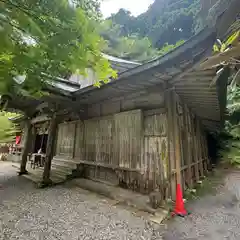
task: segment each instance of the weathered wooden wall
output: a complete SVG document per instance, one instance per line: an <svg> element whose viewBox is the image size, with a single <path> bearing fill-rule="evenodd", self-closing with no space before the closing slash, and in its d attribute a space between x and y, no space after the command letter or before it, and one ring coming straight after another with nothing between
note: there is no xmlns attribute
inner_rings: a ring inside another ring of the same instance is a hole
<svg viewBox="0 0 240 240"><path fill-rule="evenodd" d="M180 183L183 189L192 188L194 183L198 182L204 175L207 170L208 159L207 144L206 134L204 131L200 121L191 111L186 104L182 102L178 95L173 91L173 90L169 90L166 94L167 122L168 120L169 157L168 161L170 165L170 177L169 182L171 182L171 194L174 198L176 189L176 183Z"/></svg>
<svg viewBox="0 0 240 240"><path fill-rule="evenodd" d="M146 90L139 91L128 95L115 98L110 100L106 100L98 103L89 105L88 108L87 114L87 118L91 118L107 116L113 114L119 113L120 112L129 111L137 109L148 110L159 108L164 106L164 93L162 87L156 87L150 91Z"/></svg>
<svg viewBox="0 0 240 240"><path fill-rule="evenodd" d="M64 156L68 158L72 158L74 153L74 147L76 128L76 122L65 122L67 123L63 123L59 124L58 129L57 144L56 151L56 155L60 156Z"/></svg>
<svg viewBox="0 0 240 240"><path fill-rule="evenodd" d="M92 119L85 121L84 122L84 142L85 156L84 160L94 162L109 164L113 164L113 134L112 130L113 126L113 117L103 117L105 118Z"/></svg>
<svg viewBox="0 0 240 240"><path fill-rule="evenodd" d="M174 91L168 90L165 97L165 105L162 105L162 98L158 108L150 109L146 108L123 111L119 113L120 109L116 102L108 102L106 106L102 105L97 106L93 105L89 112L92 117L97 111L97 115L104 115L111 112L110 115L91 118L83 121L78 121L60 124L59 126L57 146L57 154L72 159L85 167L85 177L100 180L130 188L143 193L149 193L152 191L160 191L165 193L167 197L175 197L176 187L176 183L181 183L184 189L189 188L203 176L206 170L208 157L205 133L202 128L200 121L180 99Z"/></svg>
<svg viewBox="0 0 240 240"><path fill-rule="evenodd" d="M157 190L162 191L162 188L167 178L168 174L168 153L167 132L166 109L161 109L161 111L156 111L151 113L150 111L146 111L144 115L144 131L143 155L141 165L141 172L146 185L145 188L147 189L156 191Z"/></svg>
<svg viewBox="0 0 240 240"><path fill-rule="evenodd" d="M141 157L141 152L142 130L142 110L133 110L135 111L124 112L114 115L114 123L115 127L114 136L114 143L113 147L114 153L114 158L119 167L132 169L136 169L137 165L140 161Z"/></svg>
<svg viewBox="0 0 240 240"><path fill-rule="evenodd" d="M108 181L112 183L117 184L142 192L147 193L160 188L162 182L166 177L168 171L167 154L167 131L166 110L162 108L148 111L136 110L123 112L104 117L94 118L88 120L63 123L59 125L56 155L67 159L71 158L85 166L85 170L86 177L99 180Z"/></svg>

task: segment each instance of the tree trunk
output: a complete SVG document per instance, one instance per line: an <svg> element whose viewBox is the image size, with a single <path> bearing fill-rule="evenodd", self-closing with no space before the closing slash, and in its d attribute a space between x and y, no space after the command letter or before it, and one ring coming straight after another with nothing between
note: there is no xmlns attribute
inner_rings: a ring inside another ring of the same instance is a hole
<svg viewBox="0 0 240 240"><path fill-rule="evenodd" d="M28 154L29 154L31 149L30 149L32 145L32 135L33 137L32 130L32 126L30 122L31 121L26 121L25 126L24 133L25 135L24 140L25 138L24 145L24 146L22 154L21 165L19 175L27 174L28 173L26 169L27 160L28 158Z"/></svg>
<svg viewBox="0 0 240 240"><path fill-rule="evenodd" d="M49 131L48 136L47 146L46 153L46 157L44 166L43 179L42 184L44 185L48 185L52 182L50 178L51 166L51 162L53 157L54 145L56 135L57 125L57 120L56 113L55 113L50 121Z"/></svg>

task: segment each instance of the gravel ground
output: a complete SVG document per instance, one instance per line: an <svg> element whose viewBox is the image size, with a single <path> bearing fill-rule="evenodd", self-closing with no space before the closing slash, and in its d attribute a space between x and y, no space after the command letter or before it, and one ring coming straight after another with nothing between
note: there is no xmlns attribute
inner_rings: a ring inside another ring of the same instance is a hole
<svg viewBox="0 0 240 240"><path fill-rule="evenodd" d="M228 239L231 240L240 240L240 203L239 198L240 194L240 172L232 172L226 175L225 182L223 185L219 187L217 193L203 197L199 200L190 205L188 209L192 210L192 214L185 218L176 218L169 224L167 232L164 234L163 239L166 240L224 240Z"/></svg>
<svg viewBox="0 0 240 240"><path fill-rule="evenodd" d="M115 206L110 204L106 200L88 192L75 187L61 186L45 189L36 189L31 182L21 177L16 176L16 169L12 168L10 163L0 163L0 183L2 186L0 189L0 240L10 240L14 239L23 240L60 240L64 239L71 240L109 239L113 240L118 239L124 240L131 239L141 240L150 239L161 239L159 227L153 225L146 221L142 218L134 215L120 206Z"/></svg>
<svg viewBox="0 0 240 240"><path fill-rule="evenodd" d="M186 239L191 240L203 240L240 239L240 206L239 202L240 190L240 173L234 172L227 176L225 186L220 187L216 196L210 195L202 198L188 207L192 210L192 214L185 218L176 218L168 223L168 229L164 231L163 227L151 224L143 218L133 214L129 211L120 206L115 206L105 199L70 185L65 185L47 189L36 189L31 182L21 177L16 176L16 169L12 168L10 163L0 163L0 205L0 240L10 240L14 239L23 240L60 240L64 239L71 240L79 239L80 240L100 239L142 240L146 239L151 240L182 240Z"/></svg>

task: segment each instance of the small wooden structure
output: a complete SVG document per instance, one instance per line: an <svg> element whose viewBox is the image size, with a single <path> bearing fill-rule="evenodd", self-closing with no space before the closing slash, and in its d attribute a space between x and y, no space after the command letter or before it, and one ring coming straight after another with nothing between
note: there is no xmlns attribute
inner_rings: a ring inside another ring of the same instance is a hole
<svg viewBox="0 0 240 240"><path fill-rule="evenodd" d="M226 103L226 91L229 69L227 68L218 76L218 69L214 68L203 70L198 68L201 62L210 54L217 35L216 27L205 29L184 44L165 56L143 65L118 61L117 65L122 67L118 79L98 89L91 85L82 87L76 83L59 80L56 89L49 88L50 95L37 99L21 96L14 96L8 97L8 107L23 110L27 116L25 120L25 136L21 173L25 173L27 157L32 147L35 125L47 123L48 133L48 139L43 177L44 183L48 183L51 175L51 162L53 161L56 165L76 163L83 177L119 185L139 192L148 194L155 190L161 192L163 198L175 197L176 183L181 183L183 189L190 188L204 176L209 164L207 141L207 132L220 130L224 115ZM217 77L217 84L211 86L212 80ZM132 67L128 69L123 68L126 64Z"/></svg>

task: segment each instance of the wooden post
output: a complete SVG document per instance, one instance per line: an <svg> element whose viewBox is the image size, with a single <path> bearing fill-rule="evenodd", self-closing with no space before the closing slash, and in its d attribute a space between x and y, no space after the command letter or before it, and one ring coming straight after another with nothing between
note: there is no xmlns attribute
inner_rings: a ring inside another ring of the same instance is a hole
<svg viewBox="0 0 240 240"><path fill-rule="evenodd" d="M176 170L177 184L179 184L182 186L181 168L181 153L180 136L180 128L178 118L177 109L177 105L176 94L173 90L172 95L172 103L173 121L173 125L174 143L175 154Z"/></svg>
<svg viewBox="0 0 240 240"><path fill-rule="evenodd" d="M198 126L199 131L199 135L200 141L199 139L200 144L199 148L200 154L199 154L201 159L200 168L201 173L201 177L205 176L204 175L204 170L203 163L204 165L203 158L204 160L203 149L203 142L202 131L202 127L200 119L198 122L199 128Z"/></svg>
<svg viewBox="0 0 240 240"><path fill-rule="evenodd" d="M176 192L176 184L178 184L182 185L181 168L181 154L180 137L180 133L177 110L177 106L176 93L172 90L167 90L166 93L166 103L167 111L168 131L169 153L170 166L171 188L172 197L175 198ZM173 176L173 172L174 170L175 174ZM176 179L175 177L176 174Z"/></svg>
<svg viewBox="0 0 240 240"><path fill-rule="evenodd" d="M52 183L51 179L50 178L51 167L51 163L53 156L54 144L56 136L57 130L57 116L55 112L50 121L48 136L47 146L46 151L46 157L44 167L43 178L42 185L45 186L46 186Z"/></svg>
<svg viewBox="0 0 240 240"><path fill-rule="evenodd" d="M203 159L204 159L203 164L203 168L204 174L207 173L207 158L208 158L206 150L206 141L207 141L205 132L204 131L203 129L202 131L202 143Z"/></svg>
<svg viewBox="0 0 240 240"><path fill-rule="evenodd" d="M209 160L208 151L207 136L205 132L204 133L204 151L205 165L205 170L204 168L206 174L208 172Z"/></svg>
<svg viewBox="0 0 240 240"><path fill-rule="evenodd" d="M21 158L21 163L19 175L27 174L26 166L28 158L28 154L30 153L32 144L33 137L32 130L32 126L29 120L26 120L25 124L24 133L25 134L24 139L24 145L22 154Z"/></svg>
<svg viewBox="0 0 240 240"><path fill-rule="evenodd" d="M78 122L77 121L73 124L75 124L74 131L73 147L72 159L73 158L74 160L76 153L75 155L76 148L76 144L77 132L77 128Z"/></svg>
<svg viewBox="0 0 240 240"><path fill-rule="evenodd" d="M186 104L184 104L184 112L183 110L184 116L184 122L186 133L186 149L185 149L187 161L187 183L189 188L191 188L193 187L192 174L191 166L192 152L190 140L190 134L188 134L192 131L190 131L191 123L189 121L189 113L188 108Z"/></svg>
<svg viewBox="0 0 240 240"><path fill-rule="evenodd" d="M200 161L199 163L200 177L203 177L204 174L203 169L203 161L202 163L203 158L202 153L202 146L201 131L200 122L198 118L197 120L197 140L198 146L197 144L198 150L198 159L199 157L198 161Z"/></svg>
<svg viewBox="0 0 240 240"><path fill-rule="evenodd" d="M166 90L165 95L165 104L167 111L167 123L168 129L167 127L168 145L168 151L169 171L169 178L171 190L171 195L172 199L175 199L176 191L176 175L175 171L176 167L175 160L174 138L173 131L173 124L172 105L172 90Z"/></svg>
<svg viewBox="0 0 240 240"><path fill-rule="evenodd" d="M195 129L197 130L197 120L195 114L194 116L196 121L195 122L193 118L192 123L193 123L192 126L192 134L194 150L194 163L195 163L194 167L196 182L199 181L199 175L198 160L199 162L198 154L197 137L197 131L195 131Z"/></svg>

